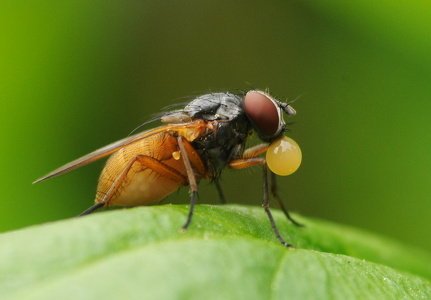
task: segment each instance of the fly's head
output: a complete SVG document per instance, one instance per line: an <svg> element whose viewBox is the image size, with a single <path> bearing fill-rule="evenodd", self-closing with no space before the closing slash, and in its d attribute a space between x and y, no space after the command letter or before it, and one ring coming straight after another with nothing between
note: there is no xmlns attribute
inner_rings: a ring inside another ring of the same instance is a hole
<svg viewBox="0 0 431 300"><path fill-rule="evenodd" d="M296 111L288 104L277 101L268 94L262 91L252 90L247 93L244 97L243 103L245 112L249 120L260 139L270 144L266 154L266 163L271 171L279 175L289 175L295 172L300 166L302 159L302 153L297 143L289 137L283 136L286 126L283 117L283 112L290 116L296 115Z"/></svg>
<svg viewBox="0 0 431 300"><path fill-rule="evenodd" d="M254 129L261 140L270 143L279 137L285 130L286 124L283 117L283 112L292 117L296 112L289 104L280 102L275 99L265 92L257 90L251 90L244 97L244 110Z"/></svg>

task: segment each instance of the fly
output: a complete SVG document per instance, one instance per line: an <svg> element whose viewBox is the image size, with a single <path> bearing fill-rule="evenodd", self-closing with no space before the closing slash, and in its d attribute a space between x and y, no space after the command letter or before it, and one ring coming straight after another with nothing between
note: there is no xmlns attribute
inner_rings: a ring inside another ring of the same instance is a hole
<svg viewBox="0 0 431 300"><path fill-rule="evenodd" d="M192 218L200 180L204 179L214 182L219 193L220 199L225 200L218 180L224 168L241 169L261 164L263 171L263 207L268 216L275 235L284 246L290 246L280 235L269 207L268 166L271 179L271 193L277 200L288 219L296 225L301 225L292 219L282 203L277 191L275 175L288 175L296 171L302 160L301 150L295 141L283 135L286 129L286 124L283 119L283 113L292 116L297 112L289 105L278 101L265 92L257 90L239 95L227 92L205 94L194 99L183 108L165 112L152 121L161 120L165 125L133 135L96 150L55 170L34 182L39 182L71 171L111 154L100 176L96 194L95 204L80 215L86 215L101 207L118 206L138 206L161 200L182 186L189 186L191 194L190 207L184 229L189 226ZM254 130L263 143L245 150L246 140ZM266 159L259 155L266 152Z"/></svg>

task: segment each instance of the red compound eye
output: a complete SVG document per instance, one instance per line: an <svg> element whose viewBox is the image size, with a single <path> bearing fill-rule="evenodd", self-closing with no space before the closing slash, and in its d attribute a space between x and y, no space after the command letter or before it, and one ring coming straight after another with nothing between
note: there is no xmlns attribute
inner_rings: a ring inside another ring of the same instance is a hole
<svg viewBox="0 0 431 300"><path fill-rule="evenodd" d="M248 117L252 122L260 133L266 136L272 136L276 134L279 130L280 124L280 120L279 109L274 101L269 98L265 93L258 91L250 91L245 95L244 100L244 108L246 113Z"/></svg>

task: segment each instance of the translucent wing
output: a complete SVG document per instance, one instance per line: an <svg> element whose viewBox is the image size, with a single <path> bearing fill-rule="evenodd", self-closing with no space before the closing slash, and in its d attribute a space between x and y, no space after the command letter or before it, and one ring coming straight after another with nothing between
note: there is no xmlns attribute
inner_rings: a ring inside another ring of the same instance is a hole
<svg viewBox="0 0 431 300"><path fill-rule="evenodd" d="M73 161L68 163L61 167L34 181L33 183L37 183L44 180L67 173L97 160L111 154L120 149L127 146L135 143L156 134L173 130L181 131L195 127L197 125L194 123L189 123L187 124L179 124L167 125L163 126L133 135L103 147L92 152L84 156Z"/></svg>

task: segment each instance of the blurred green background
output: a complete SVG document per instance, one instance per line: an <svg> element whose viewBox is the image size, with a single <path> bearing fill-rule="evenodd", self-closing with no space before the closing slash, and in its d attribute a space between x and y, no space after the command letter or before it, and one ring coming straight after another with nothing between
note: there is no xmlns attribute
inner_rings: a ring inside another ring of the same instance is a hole
<svg viewBox="0 0 431 300"><path fill-rule="evenodd" d="M61 165L129 134L131 130L167 105L183 101L178 98L212 90L268 88L282 100L299 98L294 106L298 112L290 135L302 146L304 163L296 174L279 179L281 194L292 211L386 234L404 242L431 249L431 160L430 156L431 66L431 8L429 1L242 1L3 1L0 5L0 92L1 117L0 232L74 216L93 204L97 179L104 162L98 162L66 175L35 185L31 182ZM261 169L252 170L236 171L228 170L223 174L222 184L229 201L261 205ZM218 203L215 188L204 181L200 186L200 203ZM188 203L187 188L166 198L165 203Z"/></svg>

